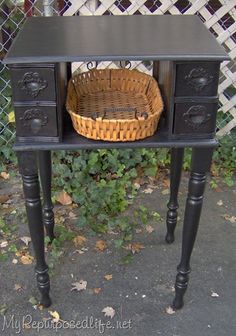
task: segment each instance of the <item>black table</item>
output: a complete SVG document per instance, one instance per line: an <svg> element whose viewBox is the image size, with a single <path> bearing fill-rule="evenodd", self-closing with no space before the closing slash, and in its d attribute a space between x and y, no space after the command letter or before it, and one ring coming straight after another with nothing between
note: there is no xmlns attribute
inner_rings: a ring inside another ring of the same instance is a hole
<svg viewBox="0 0 236 336"><path fill-rule="evenodd" d="M53 240L54 218L51 197L51 150L69 150L107 148L135 148L140 147L153 148L164 147L171 148L171 170L170 199L168 205L166 243L174 242L174 232L177 220L178 202L177 198L185 147L192 147L192 162L184 220L181 261L177 269L173 306L176 310L183 306L183 297L188 285L190 269L190 259L198 228L207 173L210 167L214 148L217 144L215 132L218 97L217 93L220 62L230 59L223 49L216 41L197 16L167 16L121 16L29 18L13 43L4 61L10 67L16 123L16 141L14 147L18 155L20 173L22 174L29 228L36 257L36 270L38 287L42 295L41 305L48 307L52 303L49 295L50 283L44 253L44 224L48 236ZM67 82L71 76L71 61L121 61L123 60L140 60L153 61L153 75L159 83L164 100L165 107L158 130L155 135L140 141L120 143L88 140L74 132L65 109L65 102ZM39 171L43 196L43 210L41 206L38 172Z"/></svg>

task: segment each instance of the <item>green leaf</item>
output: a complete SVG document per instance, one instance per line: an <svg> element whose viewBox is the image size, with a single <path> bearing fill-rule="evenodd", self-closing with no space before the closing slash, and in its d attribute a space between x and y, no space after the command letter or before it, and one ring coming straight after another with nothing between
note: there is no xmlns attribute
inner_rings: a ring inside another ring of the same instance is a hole
<svg viewBox="0 0 236 336"><path fill-rule="evenodd" d="M157 166L152 166L154 167L145 168L145 175L148 176L155 177L157 172Z"/></svg>
<svg viewBox="0 0 236 336"><path fill-rule="evenodd" d="M154 220L159 221L161 220L161 215L157 212L152 212L152 216Z"/></svg>
<svg viewBox="0 0 236 336"><path fill-rule="evenodd" d="M29 301L33 306L36 306L38 303L37 299L35 297L31 297L30 296Z"/></svg>
<svg viewBox="0 0 236 336"><path fill-rule="evenodd" d="M114 242L115 247L117 248L121 248L123 244L124 240L123 242L123 239L115 239Z"/></svg>
<svg viewBox="0 0 236 336"><path fill-rule="evenodd" d="M130 252L129 254L128 254L121 258L121 263L124 264L128 264L132 262L134 257L133 256Z"/></svg>
<svg viewBox="0 0 236 336"><path fill-rule="evenodd" d="M15 244L11 244L8 248L8 252L16 253L17 252L17 248Z"/></svg>
<svg viewBox="0 0 236 336"><path fill-rule="evenodd" d="M4 253L0 252L0 261L4 262L7 261L8 257L6 253Z"/></svg>

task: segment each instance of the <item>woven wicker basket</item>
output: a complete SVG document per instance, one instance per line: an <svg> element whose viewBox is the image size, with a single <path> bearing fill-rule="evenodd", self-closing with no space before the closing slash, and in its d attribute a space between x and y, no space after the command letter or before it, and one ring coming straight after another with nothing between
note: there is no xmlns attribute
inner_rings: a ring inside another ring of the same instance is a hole
<svg viewBox="0 0 236 336"><path fill-rule="evenodd" d="M148 75L135 70L121 69L110 69L100 70L94 69L89 71L75 76L69 81L66 105L66 107L72 118L73 126L78 133L84 136L95 140L118 141L132 141L144 138L153 135L156 130L161 113L163 109L163 103L158 86L154 78Z"/></svg>

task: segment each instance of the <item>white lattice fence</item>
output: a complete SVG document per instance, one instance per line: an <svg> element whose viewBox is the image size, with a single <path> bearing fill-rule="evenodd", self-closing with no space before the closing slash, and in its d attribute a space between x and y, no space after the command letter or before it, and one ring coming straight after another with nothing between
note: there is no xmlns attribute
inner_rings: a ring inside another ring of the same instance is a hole
<svg viewBox="0 0 236 336"><path fill-rule="evenodd" d="M199 16L205 24L208 29L214 34L220 44L224 46L232 60L222 63L219 90L220 109L223 113L222 121L218 121L218 135L221 136L230 132L236 125L236 66L235 62L236 54L236 0L213 0L209 1L203 0L193 0L189 1L185 0L162 0L158 1L144 0L70 0L71 5L64 13L65 16L76 15L133 15L138 14L145 15L182 14L184 15L195 14ZM151 71L150 67L140 62L132 62L132 68L138 68L142 71L147 72ZM118 65L111 62L104 62L99 64L99 67ZM84 64L74 64L74 69L78 67L82 70L87 69Z"/></svg>

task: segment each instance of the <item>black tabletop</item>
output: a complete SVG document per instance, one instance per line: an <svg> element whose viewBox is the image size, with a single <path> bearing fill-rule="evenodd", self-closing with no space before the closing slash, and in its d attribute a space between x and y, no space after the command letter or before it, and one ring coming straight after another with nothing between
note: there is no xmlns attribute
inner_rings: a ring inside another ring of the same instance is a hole
<svg viewBox="0 0 236 336"><path fill-rule="evenodd" d="M40 17L28 18L22 29L13 43L4 61L6 63L59 62L85 61L126 60L222 60L228 59L227 54L197 16L187 15L158 15L146 16L137 15L133 16L104 16Z"/></svg>

